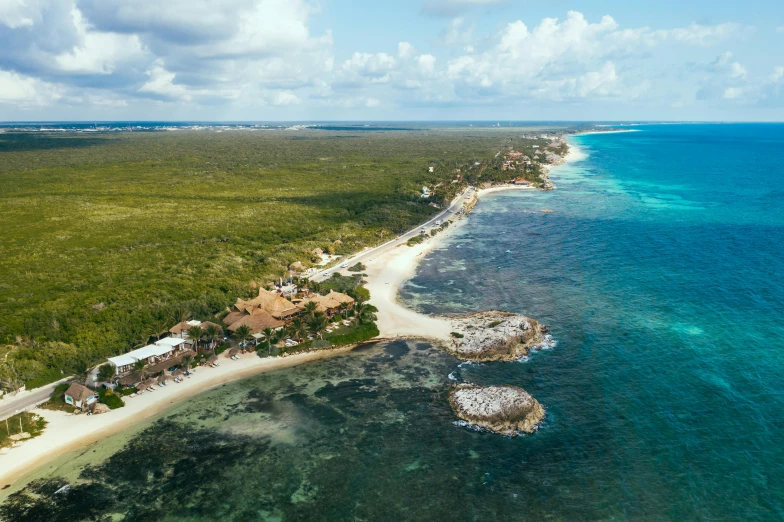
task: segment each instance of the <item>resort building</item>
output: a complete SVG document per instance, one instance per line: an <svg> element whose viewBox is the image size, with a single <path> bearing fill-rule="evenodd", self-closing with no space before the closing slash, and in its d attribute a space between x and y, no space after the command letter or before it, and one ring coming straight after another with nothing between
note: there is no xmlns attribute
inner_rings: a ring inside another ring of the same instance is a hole
<svg viewBox="0 0 784 522"><path fill-rule="evenodd" d="M204 322L196 320L182 321L169 330L171 337L189 340L190 338L187 332L188 329L194 326L200 327L202 331L206 331L211 326L218 327L222 332L222 327L215 323L207 321Z"/></svg>
<svg viewBox="0 0 784 522"><path fill-rule="evenodd" d="M115 368L116 374L121 375L125 374L133 370L135 364L139 361L143 361L147 364L153 365L170 360L175 357L181 358L185 353L191 353L187 341L182 338L168 337L157 341L154 344L148 345L119 356L109 358L108 362Z"/></svg>
<svg viewBox="0 0 784 522"><path fill-rule="evenodd" d="M82 410L86 409L98 400L98 396L97 393L82 385L77 383L72 383L65 392L64 397L66 403Z"/></svg>
<svg viewBox="0 0 784 522"><path fill-rule="evenodd" d="M260 288L258 296L250 300L237 299L230 313L224 318L224 322L228 325L232 325L244 317L252 315L254 311L260 310L265 312L277 320L285 322L289 320L302 311L301 307L294 304L277 293Z"/></svg>
<svg viewBox="0 0 784 522"><path fill-rule="evenodd" d="M284 322L275 318L270 314L264 310L260 309L256 309L247 315L243 315L237 320L231 323L228 328L231 332L235 332L240 326L247 326L251 329L251 334L259 334L268 328L275 330L282 328L285 324Z"/></svg>
<svg viewBox="0 0 784 522"><path fill-rule="evenodd" d="M304 300L299 304L304 307L307 302L315 302L317 305L316 311L324 313L330 317L335 315L341 313L343 309L343 305L348 309L352 309L354 304L354 299L351 297L345 294L331 290L329 293L323 296L317 295Z"/></svg>

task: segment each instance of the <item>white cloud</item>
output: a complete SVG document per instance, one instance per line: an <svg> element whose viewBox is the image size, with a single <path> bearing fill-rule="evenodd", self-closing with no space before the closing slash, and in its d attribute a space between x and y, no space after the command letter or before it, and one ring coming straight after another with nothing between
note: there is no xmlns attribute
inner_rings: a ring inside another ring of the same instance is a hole
<svg viewBox="0 0 784 522"><path fill-rule="evenodd" d="M430 74L434 72L435 68L436 61L436 57L430 54L422 54L417 59L417 64L419 71L426 74Z"/></svg>
<svg viewBox="0 0 784 522"><path fill-rule="evenodd" d="M403 60L405 60L413 56L415 51L414 47L410 43L406 42L400 42L398 45L398 57Z"/></svg>
<svg viewBox="0 0 784 522"><path fill-rule="evenodd" d="M163 60L158 59L146 73L149 77L149 80L139 88L139 92L152 94L167 99L180 99L185 101L189 101L193 98L189 93L187 87L173 83L177 74L167 71L163 62Z"/></svg>
<svg viewBox="0 0 784 522"><path fill-rule="evenodd" d="M478 34L473 14L453 14L499 2L478 0L431 2L452 13L432 46L426 37L416 48L404 38L413 37L405 26L396 47L389 49L355 47L356 52L335 57L331 30L325 29L314 35L313 20L318 0L165 0L0 0L0 89L0 103L39 107L51 104L121 107L154 99L181 107L269 107L377 108L392 111L402 107L541 106L551 102L569 102L570 106L652 100L666 106L733 99L738 105L759 100L778 100L783 73L780 68L755 75L760 63L743 50L743 64L728 51L707 62L706 49L721 43L735 50L737 42L753 36L753 29L734 23L707 25L693 23L673 28L621 27L612 16L590 19L573 10L563 18L544 18L529 25L517 19Z"/></svg>
<svg viewBox="0 0 784 522"><path fill-rule="evenodd" d="M71 49L63 52L54 57L58 69L65 72L103 74L111 74L119 63L139 58L146 54L138 36L134 34L128 35L95 31L91 31L81 12L74 7L71 12L74 25L77 31L79 43Z"/></svg>
<svg viewBox="0 0 784 522"><path fill-rule="evenodd" d="M12 29L32 26L35 22L41 18L41 7L40 2L36 1L20 0L2 0L0 3L0 23Z"/></svg>
<svg viewBox="0 0 784 522"><path fill-rule="evenodd" d="M730 67L730 75L732 78L743 79L747 78L747 71L744 66L737 62L733 62Z"/></svg>
<svg viewBox="0 0 784 522"><path fill-rule="evenodd" d="M701 45L711 45L741 33L745 29L737 23L726 23L713 26L708 26L692 23L688 27L682 28L678 28L667 31L658 31L654 34L660 35L666 38L670 38L676 41L690 44Z"/></svg>
<svg viewBox="0 0 784 522"><path fill-rule="evenodd" d="M292 105L301 103L301 101L296 95L291 92L283 91L275 94L273 98L272 104L278 106Z"/></svg>
<svg viewBox="0 0 784 522"><path fill-rule="evenodd" d="M464 18L460 17L452 19L445 29L441 33L441 40L444 45L451 46L459 46L470 45L474 38L474 27L466 25Z"/></svg>
<svg viewBox="0 0 784 522"><path fill-rule="evenodd" d="M60 90L55 86L31 77L8 71L0 70L0 104L12 104L23 107L28 107L45 106L61 97Z"/></svg>

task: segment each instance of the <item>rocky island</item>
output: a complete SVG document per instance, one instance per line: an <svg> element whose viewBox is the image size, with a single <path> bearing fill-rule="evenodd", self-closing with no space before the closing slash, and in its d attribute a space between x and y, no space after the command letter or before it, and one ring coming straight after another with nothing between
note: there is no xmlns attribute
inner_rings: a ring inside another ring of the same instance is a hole
<svg viewBox="0 0 784 522"><path fill-rule="evenodd" d="M461 360L482 362L491 361L511 361L527 355L532 348L544 342L547 328L534 319L519 314L497 311L487 311L463 316L449 318L452 331L452 339L447 344L447 350Z"/></svg>
<svg viewBox="0 0 784 522"><path fill-rule="evenodd" d="M509 385L484 387L471 384L456 385L450 394L449 401L457 416L463 420L498 434L514 436L524 433L531 433L535 431L545 416L545 411L538 401L521 388Z"/></svg>

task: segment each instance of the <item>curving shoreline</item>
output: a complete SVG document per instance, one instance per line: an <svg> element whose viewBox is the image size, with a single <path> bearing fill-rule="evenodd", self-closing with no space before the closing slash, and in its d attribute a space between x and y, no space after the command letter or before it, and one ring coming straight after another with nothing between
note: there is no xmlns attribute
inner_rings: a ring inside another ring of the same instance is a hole
<svg viewBox="0 0 784 522"><path fill-rule="evenodd" d="M128 401L124 407L107 414L88 417L40 409L35 411L47 420L48 425L43 434L0 456L0 488L13 484L14 490L24 478L56 458L94 443L163 413L175 404L226 383L261 373L282 369L350 352L353 346L266 359L250 354L235 362L222 356L219 368L200 368L195 376L179 384L171 384L164 389L148 392ZM420 261L428 253L437 247L467 221L466 216L453 220L452 225L440 234L412 247L403 245L381 254L366 263L367 287L372 297L371 302L378 310L379 339L408 338L427 339L447 348L453 339L454 318L424 315L404 307L397 298L399 288L413 276ZM537 190L529 187L502 185L477 190L476 199L489 194L512 190L523 191ZM571 145L561 165L584 157L577 146ZM4 496L12 490L6 489L0 496Z"/></svg>

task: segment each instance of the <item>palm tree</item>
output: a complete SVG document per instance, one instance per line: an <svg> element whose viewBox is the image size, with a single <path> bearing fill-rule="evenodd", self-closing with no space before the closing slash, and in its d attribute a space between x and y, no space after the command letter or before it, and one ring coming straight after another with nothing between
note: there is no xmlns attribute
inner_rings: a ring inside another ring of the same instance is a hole
<svg viewBox="0 0 784 522"><path fill-rule="evenodd" d="M154 323L151 328L151 336L156 338L156 340L160 340L162 335L168 332L168 324L166 320L159 320Z"/></svg>
<svg viewBox="0 0 784 522"><path fill-rule="evenodd" d="M193 360L192 356L188 354L187 354L182 357L181 361L181 365L185 370L187 372L189 371L191 364Z"/></svg>
<svg viewBox="0 0 784 522"><path fill-rule="evenodd" d="M270 328L265 328L262 332L264 336L268 346L268 352L270 356L271 354L271 343L274 333L274 331Z"/></svg>
<svg viewBox="0 0 784 522"><path fill-rule="evenodd" d="M187 335L191 338L194 343L194 347L198 353L198 344L202 336L203 332L200 326L192 326L186 330Z"/></svg>
<svg viewBox="0 0 784 522"><path fill-rule="evenodd" d="M147 375L146 366L146 362L143 360L137 360L133 366L139 376L139 381L144 381Z"/></svg>
<svg viewBox="0 0 784 522"><path fill-rule="evenodd" d="M307 315L312 319L314 316L318 307L317 303L313 301L309 301L305 303L303 307Z"/></svg>
<svg viewBox="0 0 784 522"><path fill-rule="evenodd" d="M368 304L362 302L358 302L355 307L355 316L360 324L374 321L376 318L372 312Z"/></svg>
<svg viewBox="0 0 784 522"><path fill-rule="evenodd" d="M321 313L317 312L311 319L308 323L309 328L311 332L315 335L319 337L319 339L323 339L322 335L327 326L327 320L325 316Z"/></svg>
<svg viewBox="0 0 784 522"><path fill-rule="evenodd" d="M348 311L351 305L347 302L341 302L340 305L340 309L344 316L347 321L348 318Z"/></svg>
<svg viewBox="0 0 784 522"><path fill-rule="evenodd" d="M89 375L91 369L88 361L84 358L78 359L73 366L75 379L78 383L82 384L86 384L87 379Z"/></svg>
<svg viewBox="0 0 784 522"><path fill-rule="evenodd" d="M301 318L298 317L293 319L289 325L288 329L291 336L298 339L301 338L306 326L304 322Z"/></svg>
<svg viewBox="0 0 784 522"><path fill-rule="evenodd" d="M171 317L172 321L176 324L186 321L191 318L191 313L187 309L180 305L178 305L173 309L171 313Z"/></svg>
<svg viewBox="0 0 784 522"><path fill-rule="evenodd" d="M211 349L214 349L216 342L222 339L222 332L221 328L216 325L209 325L206 329L204 333L204 338L210 342Z"/></svg>
<svg viewBox="0 0 784 522"><path fill-rule="evenodd" d="M247 346L247 341L251 335L251 328L246 325L241 325L234 331L233 335L244 348Z"/></svg>

